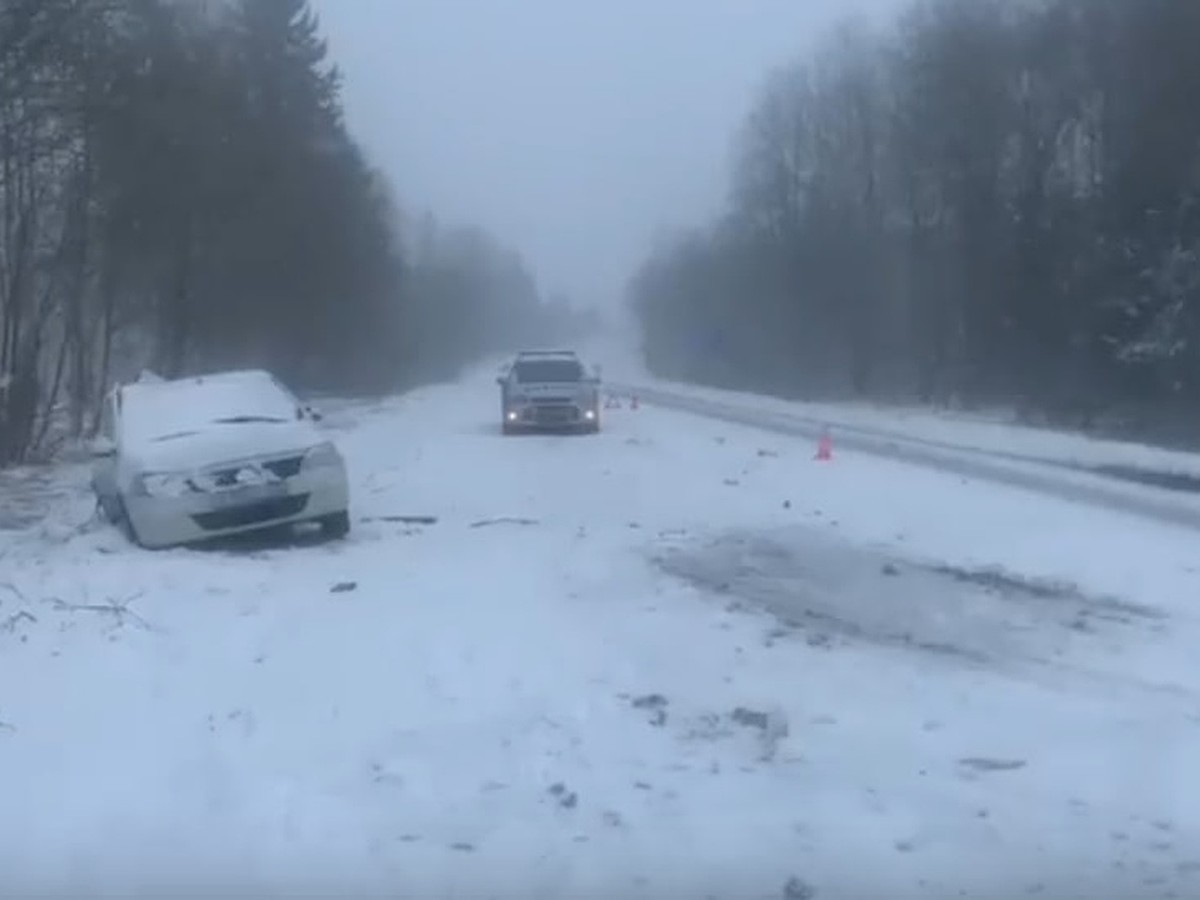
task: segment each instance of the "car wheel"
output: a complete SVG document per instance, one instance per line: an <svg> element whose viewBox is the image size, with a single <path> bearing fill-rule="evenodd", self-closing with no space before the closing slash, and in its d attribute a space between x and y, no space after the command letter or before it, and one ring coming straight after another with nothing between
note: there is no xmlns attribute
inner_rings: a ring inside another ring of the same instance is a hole
<svg viewBox="0 0 1200 900"><path fill-rule="evenodd" d="M350 517L347 510L320 518L319 524L324 537L331 540L344 538L349 533L351 526Z"/></svg>

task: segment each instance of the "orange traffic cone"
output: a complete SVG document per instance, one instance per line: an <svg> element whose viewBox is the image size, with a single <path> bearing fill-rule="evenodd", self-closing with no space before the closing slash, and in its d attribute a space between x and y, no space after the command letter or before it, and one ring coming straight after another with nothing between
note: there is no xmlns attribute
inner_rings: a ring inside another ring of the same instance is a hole
<svg viewBox="0 0 1200 900"><path fill-rule="evenodd" d="M819 437L815 457L816 461L832 461L833 457L833 443L831 435L828 430L824 430Z"/></svg>

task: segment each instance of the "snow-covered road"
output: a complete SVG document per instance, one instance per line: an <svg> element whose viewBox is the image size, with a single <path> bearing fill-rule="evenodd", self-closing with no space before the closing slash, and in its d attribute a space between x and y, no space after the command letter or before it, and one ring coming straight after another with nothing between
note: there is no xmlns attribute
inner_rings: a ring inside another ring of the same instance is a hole
<svg viewBox="0 0 1200 900"><path fill-rule="evenodd" d="M1200 575L1193 532L848 451L814 463L810 441L652 408L611 410L599 437L499 437L490 372L379 404L347 404L330 416L355 477L355 531L345 544L142 552L91 520L84 473L71 470L41 523L0 535L0 891L166 893L260 889L471 897L977 896L1040 890L1048 896L1183 896L1200 890L1200 789L1191 763L1200 753L1200 691L1196 685ZM425 526L396 519L414 514L438 518Z"/></svg>
<svg viewBox="0 0 1200 900"><path fill-rule="evenodd" d="M1120 511L1200 530L1200 479L1185 469L1153 469L1143 463L1082 464L1070 458L1036 458L999 446L959 444L812 417L802 406L765 402L727 401L723 392L639 383L612 386L625 398L637 397L656 406L812 440L827 432L839 443L857 451L1001 485L1022 488L1073 502ZM1173 453L1196 466L1195 454Z"/></svg>

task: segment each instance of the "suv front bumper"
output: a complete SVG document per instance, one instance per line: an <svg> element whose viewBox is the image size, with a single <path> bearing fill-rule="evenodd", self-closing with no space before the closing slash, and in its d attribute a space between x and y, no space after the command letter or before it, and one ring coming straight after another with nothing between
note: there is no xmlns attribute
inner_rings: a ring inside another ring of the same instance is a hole
<svg viewBox="0 0 1200 900"><path fill-rule="evenodd" d="M593 404L582 405L578 403L529 403L510 405L505 412L504 424L511 428L548 429L567 429L594 425L599 419L599 411Z"/></svg>

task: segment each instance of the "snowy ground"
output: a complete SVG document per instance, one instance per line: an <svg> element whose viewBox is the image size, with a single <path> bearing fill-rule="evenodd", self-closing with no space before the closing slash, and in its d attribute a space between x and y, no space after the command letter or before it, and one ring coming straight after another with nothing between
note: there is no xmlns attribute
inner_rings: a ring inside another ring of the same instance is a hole
<svg viewBox="0 0 1200 900"><path fill-rule="evenodd" d="M817 464L808 442L647 407L609 411L601 436L500 438L490 369L472 379L375 405L348 405L329 417L355 476L356 529L347 543L143 553L92 520L82 471L63 472L38 523L33 500L21 500L23 529L0 532L0 886L4 893L264 889L471 897L706 897L997 896L1011 891L1059 896L1187 896L1200 892L1200 697L1195 684L1200 576L1192 532L849 452ZM428 526L396 521L395 516L436 515Z"/></svg>

